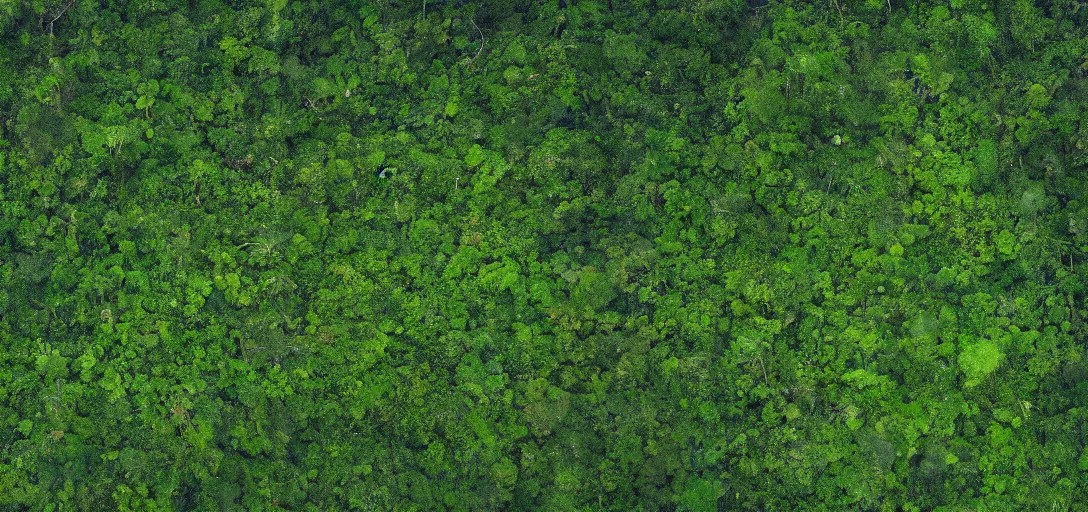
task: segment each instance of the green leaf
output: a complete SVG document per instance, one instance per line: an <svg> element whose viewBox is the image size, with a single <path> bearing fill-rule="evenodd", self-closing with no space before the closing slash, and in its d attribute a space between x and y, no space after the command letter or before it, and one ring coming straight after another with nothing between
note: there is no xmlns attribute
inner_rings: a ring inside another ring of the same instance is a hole
<svg viewBox="0 0 1088 512"><path fill-rule="evenodd" d="M964 387L975 387L986 377L994 372L1003 361L1005 354L999 350L994 342L987 340L983 340L963 346L959 358L959 364L967 378Z"/></svg>
<svg viewBox="0 0 1088 512"><path fill-rule="evenodd" d="M466 165L470 167L475 167L481 164L484 160L485 156L482 147L475 143L470 149L464 159Z"/></svg>
<svg viewBox="0 0 1088 512"><path fill-rule="evenodd" d="M719 480L708 480L701 478L693 478L689 483L685 492L681 495L679 500L680 510L695 512L713 512L719 510L717 501L720 497L726 493L723 485Z"/></svg>

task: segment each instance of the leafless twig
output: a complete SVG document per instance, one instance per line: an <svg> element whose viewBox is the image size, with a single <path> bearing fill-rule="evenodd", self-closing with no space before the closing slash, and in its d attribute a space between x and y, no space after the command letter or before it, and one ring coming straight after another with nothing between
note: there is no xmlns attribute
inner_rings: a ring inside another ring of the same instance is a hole
<svg viewBox="0 0 1088 512"><path fill-rule="evenodd" d="M470 18L470 22L478 32L481 40L480 42L480 46L477 53L470 62L469 64L473 63L479 56L482 52L486 39L484 36L482 31L477 25L474 21L474 19Z"/></svg>
<svg viewBox="0 0 1088 512"><path fill-rule="evenodd" d="M53 34L53 28L54 22L58 20L75 4L77 0L71 0L49 23L49 33L51 37Z"/></svg>

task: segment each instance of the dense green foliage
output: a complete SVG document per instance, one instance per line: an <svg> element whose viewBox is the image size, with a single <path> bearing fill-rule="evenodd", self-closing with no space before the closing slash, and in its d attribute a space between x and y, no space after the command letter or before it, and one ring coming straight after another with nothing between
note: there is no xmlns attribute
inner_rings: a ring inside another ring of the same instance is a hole
<svg viewBox="0 0 1088 512"><path fill-rule="evenodd" d="M1088 258L1088 4L1079 0L832 0L828 2L708 0L291 1L283 0L0 0L0 510L11 510L845 510L1074 510L1088 502Z"/></svg>

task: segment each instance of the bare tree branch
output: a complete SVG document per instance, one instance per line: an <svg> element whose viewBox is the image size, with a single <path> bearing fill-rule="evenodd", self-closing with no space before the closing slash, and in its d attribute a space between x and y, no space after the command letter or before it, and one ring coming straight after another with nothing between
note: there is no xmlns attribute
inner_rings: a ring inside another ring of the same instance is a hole
<svg viewBox="0 0 1088 512"><path fill-rule="evenodd" d="M53 27L54 23L58 20L75 4L77 0L70 0L68 4L51 20L49 22L49 33L51 37L53 34Z"/></svg>
<svg viewBox="0 0 1088 512"><path fill-rule="evenodd" d="M478 32L480 37L480 46L477 53L469 63L471 65L479 56L482 52L486 40L481 29L477 25L472 18L469 18L471 23Z"/></svg>

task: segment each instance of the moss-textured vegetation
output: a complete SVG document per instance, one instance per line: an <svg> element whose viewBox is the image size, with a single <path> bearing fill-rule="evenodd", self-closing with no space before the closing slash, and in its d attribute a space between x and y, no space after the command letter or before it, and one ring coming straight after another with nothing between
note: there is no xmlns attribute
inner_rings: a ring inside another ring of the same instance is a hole
<svg viewBox="0 0 1088 512"><path fill-rule="evenodd" d="M411 0L0 0L0 511L361 510L397 511L1082 510L1088 500L1088 257L1088 4L1078 0L771 0Z"/></svg>

